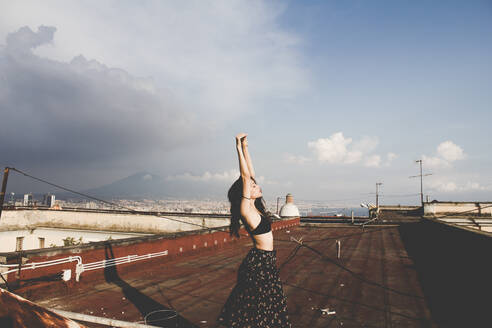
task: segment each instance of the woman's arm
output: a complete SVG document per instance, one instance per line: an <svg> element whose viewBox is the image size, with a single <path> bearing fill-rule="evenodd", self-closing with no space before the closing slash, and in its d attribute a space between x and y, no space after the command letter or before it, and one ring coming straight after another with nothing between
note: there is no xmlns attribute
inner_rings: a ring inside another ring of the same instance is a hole
<svg viewBox="0 0 492 328"><path fill-rule="evenodd" d="M243 150L243 144L242 146L243 141L246 137L246 133L241 133L236 136L236 148L238 156L239 162L239 166L241 177L245 178L251 178L251 176Z"/></svg>
<svg viewBox="0 0 492 328"><path fill-rule="evenodd" d="M246 160L243 151L244 150L243 143L247 135L245 133L241 133L236 136L236 146L239 162L239 166L242 182L243 180L243 196L240 207L241 214L246 220L250 226L255 226L259 223L260 217L254 209L254 203L251 199L251 185L252 181L250 171Z"/></svg>
<svg viewBox="0 0 492 328"><path fill-rule="evenodd" d="M247 135L244 133L239 133L236 137L236 148L238 156L240 174L243 181L243 196L250 199L251 185L251 177L249 169L243 152L243 148L242 143L244 138L245 139Z"/></svg>
<svg viewBox="0 0 492 328"><path fill-rule="evenodd" d="M248 143L247 136L245 136L242 140L242 148L245 160L250 174L251 178L255 179L255 173L252 162L249 152L248 147Z"/></svg>

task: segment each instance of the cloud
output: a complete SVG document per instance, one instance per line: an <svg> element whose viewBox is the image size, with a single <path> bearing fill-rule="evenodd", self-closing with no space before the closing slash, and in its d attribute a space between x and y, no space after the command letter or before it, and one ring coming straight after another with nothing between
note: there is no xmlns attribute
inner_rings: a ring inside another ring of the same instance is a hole
<svg viewBox="0 0 492 328"><path fill-rule="evenodd" d="M19 29L17 32L8 34L6 40L6 48L9 53L18 55L21 54L30 54L31 50L44 44L47 44L52 42L55 31L56 33L56 28L51 26L40 26L37 32L33 32L30 28L26 26Z"/></svg>
<svg viewBox="0 0 492 328"><path fill-rule="evenodd" d="M392 166L391 165L391 164L398 156L397 154L390 152L386 154L386 159L383 165L386 167Z"/></svg>
<svg viewBox="0 0 492 328"><path fill-rule="evenodd" d="M321 138L315 141L308 142L308 146L314 153L317 158L320 162L337 163L351 163L355 162L359 160L362 154L359 152L350 152L347 147L352 141L352 138L345 138L342 132L337 132L332 135L328 138Z"/></svg>
<svg viewBox="0 0 492 328"><path fill-rule="evenodd" d="M365 153L369 153L375 150L379 143L379 138L374 136L363 136L361 140L354 142L353 149L354 150L359 151Z"/></svg>
<svg viewBox="0 0 492 328"><path fill-rule="evenodd" d="M431 185L431 189L436 189L437 191L446 192L450 192L457 191L458 187L455 182L442 182L435 185Z"/></svg>
<svg viewBox="0 0 492 328"><path fill-rule="evenodd" d="M466 156L462 148L451 141L448 140L443 142L438 145L437 150L437 156L429 156L423 155L422 159L426 166L432 168L444 168L451 167L453 162L464 159Z"/></svg>
<svg viewBox="0 0 492 328"><path fill-rule="evenodd" d="M378 137L363 137L360 141L353 142L352 138L346 138L341 131L333 134L328 138L320 138L314 141L308 142L308 147L314 154L318 161L331 164L352 164L364 161L364 165L370 167L380 167L381 158L380 155L367 155L376 148L379 142Z"/></svg>
<svg viewBox="0 0 492 328"><path fill-rule="evenodd" d="M307 163L307 162L311 161L311 159L307 157L303 156L299 156L288 153L285 153L284 156L284 161L288 163L303 164Z"/></svg>
<svg viewBox="0 0 492 328"><path fill-rule="evenodd" d="M453 162L457 160L465 159L465 155L462 148L455 144L451 141L445 141L440 144L437 148L437 153L445 160L449 162Z"/></svg>
<svg viewBox="0 0 492 328"><path fill-rule="evenodd" d="M422 158L423 162L426 167L433 168L446 168L451 166L451 163L440 157L435 156L433 157L429 157L425 155L423 155Z"/></svg>
<svg viewBox="0 0 492 328"><path fill-rule="evenodd" d="M213 183L231 183L240 177L240 172L236 169L233 169L222 172L214 173L207 171L200 175L193 174L188 172L182 174L172 175L167 176L166 179L168 181L185 181L190 182ZM289 186L293 185L291 181L285 181L281 182L274 180L265 178L265 176L257 176L256 179L257 183L261 185Z"/></svg>
<svg viewBox="0 0 492 328"><path fill-rule="evenodd" d="M239 178L240 175L238 170L233 169L219 173L211 173L207 171L201 175L194 175L191 173L185 173L177 175L168 176L165 180L174 181L180 181L178 180L186 181L209 182L219 181L220 182L232 182ZM259 184L262 177L258 177Z"/></svg>
<svg viewBox="0 0 492 328"><path fill-rule="evenodd" d="M10 162L20 166L35 165L51 165L55 166L76 165L83 166L89 163L113 163L148 156L157 148L164 152L185 143L194 136L192 119L174 100L169 94L158 93L151 80L135 77L121 69L111 68L94 60L87 60L82 56L78 56L68 63L42 58L33 53L33 48L53 41L55 27L40 26L37 33L26 27L8 35L6 45L0 49L0 91L0 105L4 123L0 132L0 151Z"/></svg>
<svg viewBox="0 0 492 328"><path fill-rule="evenodd" d="M180 161L190 162L186 148L212 139L214 134L245 112L258 114L280 104L296 99L310 88L310 75L301 52L302 39L291 30L284 29L279 22L287 5L262 1L205 2L192 0L186 3L153 1L145 3L121 2L116 6L109 2L95 2L89 5L81 1L54 1L48 6L35 2L10 2L2 7L0 26L0 109L3 123L0 132L0 149L5 165L13 165L85 187L100 183L101 176L108 180L140 170L158 170L163 177L181 166ZM201 172L203 163L195 162L181 169Z"/></svg>
<svg viewBox="0 0 492 328"><path fill-rule="evenodd" d="M436 180L435 179L428 182L428 189L446 193L451 192L458 192L479 191L483 191L492 190L491 187L484 186L477 182L473 181L467 181L463 183L457 183L454 181L450 181L442 179Z"/></svg>
<svg viewBox="0 0 492 328"><path fill-rule="evenodd" d="M373 155L366 158L365 161L364 165L368 167L379 167L381 162L381 156L377 155Z"/></svg>
<svg viewBox="0 0 492 328"><path fill-rule="evenodd" d="M288 101L296 98L310 88L309 74L302 61L303 55L300 50L302 39L291 30L283 29L279 21L288 5L267 1L211 1L192 0L185 2L149 1L144 4L135 2L119 2L116 6L112 3L102 1L93 3L54 1L49 6L35 2L16 2L2 7L2 18L0 29L12 31L18 28L19 21L33 28L45 23L59 27L56 43L51 44L43 43L35 52L43 57L67 62L82 52L88 58L146 76L151 75L197 114L209 118L211 113L218 114L221 119L233 117L240 113L269 107L271 101ZM6 32L0 30L0 37Z"/></svg>

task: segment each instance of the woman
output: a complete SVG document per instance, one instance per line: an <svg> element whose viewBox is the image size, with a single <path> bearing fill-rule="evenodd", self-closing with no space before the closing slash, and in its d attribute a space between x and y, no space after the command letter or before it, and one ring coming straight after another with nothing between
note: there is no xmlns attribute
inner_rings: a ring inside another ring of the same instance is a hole
<svg viewBox="0 0 492 328"><path fill-rule="evenodd" d="M288 319L286 303L276 264L276 254L273 248L273 237L270 220L266 211L261 189L256 183L255 174L249 153L246 133L241 133L236 136L236 143L241 177L232 185L228 193L228 197L231 204L231 233L239 237L239 229L242 222L252 238L254 246L243 261L239 268L237 283L223 308L218 320L220 324L229 327L292 327Z"/></svg>

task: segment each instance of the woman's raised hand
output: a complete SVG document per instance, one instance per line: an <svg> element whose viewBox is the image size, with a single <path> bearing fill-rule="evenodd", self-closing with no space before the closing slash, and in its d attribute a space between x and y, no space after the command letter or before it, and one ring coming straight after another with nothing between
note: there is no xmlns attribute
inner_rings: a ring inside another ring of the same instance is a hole
<svg viewBox="0 0 492 328"><path fill-rule="evenodd" d="M242 144L246 144L247 146L247 133L240 133L236 135L236 143L238 146Z"/></svg>
<svg viewBox="0 0 492 328"><path fill-rule="evenodd" d="M237 137L235 138L240 140L246 137L247 137L247 133L239 133L235 136Z"/></svg>

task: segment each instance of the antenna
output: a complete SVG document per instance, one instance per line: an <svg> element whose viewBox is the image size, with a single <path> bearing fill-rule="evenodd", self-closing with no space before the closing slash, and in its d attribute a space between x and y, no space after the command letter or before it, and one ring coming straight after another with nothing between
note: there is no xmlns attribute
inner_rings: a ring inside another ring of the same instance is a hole
<svg viewBox="0 0 492 328"><path fill-rule="evenodd" d="M415 176L411 176L408 178L415 178L420 177L420 188L421 204L423 208L423 202L424 204L423 197L423 176L429 176L433 174L431 173L423 175L422 172L422 159L418 160L416 160L415 163L419 163L420 165L420 174Z"/></svg>

